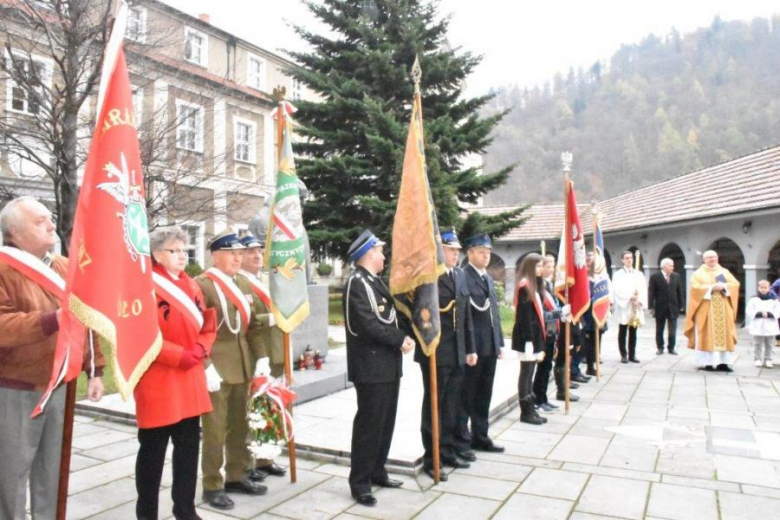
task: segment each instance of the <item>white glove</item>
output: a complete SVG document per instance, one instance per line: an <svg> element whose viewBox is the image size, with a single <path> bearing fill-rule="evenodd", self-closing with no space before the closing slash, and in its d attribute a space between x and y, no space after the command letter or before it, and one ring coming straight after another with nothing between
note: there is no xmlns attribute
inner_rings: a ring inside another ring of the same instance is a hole
<svg viewBox="0 0 780 520"><path fill-rule="evenodd" d="M220 390L223 379L221 378L216 370L215 366L212 363L205 371L206 376L207 388L208 392L212 393Z"/></svg>
<svg viewBox="0 0 780 520"><path fill-rule="evenodd" d="M264 357L257 360L254 375L254 377L263 376L270 376L271 372L269 361L269 357Z"/></svg>
<svg viewBox="0 0 780 520"><path fill-rule="evenodd" d="M269 319L268 321L269 327L272 327L276 325L275 313L269 313Z"/></svg>
<svg viewBox="0 0 780 520"><path fill-rule="evenodd" d="M571 317L571 305L569 304L565 304L561 309L561 315L563 320L566 321Z"/></svg>

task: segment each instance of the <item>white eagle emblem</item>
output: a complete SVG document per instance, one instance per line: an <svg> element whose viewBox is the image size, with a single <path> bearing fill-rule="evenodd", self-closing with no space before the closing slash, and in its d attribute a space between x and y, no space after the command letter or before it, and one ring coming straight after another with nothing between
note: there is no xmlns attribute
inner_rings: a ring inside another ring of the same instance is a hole
<svg viewBox="0 0 780 520"><path fill-rule="evenodd" d="M576 225L572 225L572 236L575 237L573 241L573 250L574 262L577 269L585 268L586 263L586 252L584 238L579 232L579 230Z"/></svg>

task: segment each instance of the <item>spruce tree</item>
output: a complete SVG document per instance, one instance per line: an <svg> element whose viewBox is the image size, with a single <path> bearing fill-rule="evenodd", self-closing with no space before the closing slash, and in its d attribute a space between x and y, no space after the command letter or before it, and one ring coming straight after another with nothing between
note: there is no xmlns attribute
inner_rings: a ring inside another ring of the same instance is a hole
<svg viewBox="0 0 780 520"><path fill-rule="evenodd" d="M303 138L295 147L298 173L313 195L305 207L304 215L314 255L345 258L349 245L363 228L370 228L385 241L390 240L402 168L414 86L410 79L410 68L418 54L423 72L421 88L428 174L441 229L453 226L466 235L486 231L497 237L522 224L522 208L493 216L473 215L467 218L462 206L475 203L481 195L504 184L512 167L479 175L479 169L463 163L470 154L482 154L491 141L491 131L504 116L503 112L484 119L478 113L493 95L470 98L463 96L464 82L481 58L447 45L448 20L439 18L435 2L416 0L325 0L306 4L313 14L331 30L329 35L316 34L300 26L295 30L310 45L311 51L289 53L301 65L291 70L292 75L319 95L319 101L297 101L298 136Z"/></svg>

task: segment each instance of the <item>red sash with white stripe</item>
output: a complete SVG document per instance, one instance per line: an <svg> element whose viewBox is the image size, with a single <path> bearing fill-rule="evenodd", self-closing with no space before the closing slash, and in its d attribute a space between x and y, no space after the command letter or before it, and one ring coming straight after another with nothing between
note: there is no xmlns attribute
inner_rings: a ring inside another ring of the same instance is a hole
<svg viewBox="0 0 780 520"><path fill-rule="evenodd" d="M535 297L532 303L542 330L543 336L546 339L546 326L544 318L542 302L538 292L535 292ZM519 301L519 295L521 290L525 290L525 288L528 284L528 282L524 277L518 284L518 290L516 294L516 301L520 302Z"/></svg>
<svg viewBox="0 0 780 520"><path fill-rule="evenodd" d="M249 325L251 313L249 304L244 294L236 285L231 278L227 276L221 271L212 267L205 272L205 275L214 282L215 286L222 291L236 308L245 324ZM226 319L229 317L225 316L222 318Z"/></svg>
<svg viewBox="0 0 780 520"><path fill-rule="evenodd" d="M152 273L155 291L159 297L164 299L175 309L184 316L186 320L193 328L196 336L202 328L204 323L203 316L193 300L181 289L164 276L156 272Z"/></svg>
<svg viewBox="0 0 780 520"><path fill-rule="evenodd" d="M556 310L557 306L553 297L548 291L545 291L545 308L551 312ZM556 331L560 333L560 321L556 320Z"/></svg>
<svg viewBox="0 0 780 520"><path fill-rule="evenodd" d="M242 269L240 272L248 281L254 293L264 304L270 311L271 301L270 292L260 278Z"/></svg>
<svg viewBox="0 0 780 520"><path fill-rule="evenodd" d="M53 269L45 264L42 260L27 252L14 247L4 246L0 248L0 259L48 292L55 296L61 300L65 297L65 280Z"/></svg>

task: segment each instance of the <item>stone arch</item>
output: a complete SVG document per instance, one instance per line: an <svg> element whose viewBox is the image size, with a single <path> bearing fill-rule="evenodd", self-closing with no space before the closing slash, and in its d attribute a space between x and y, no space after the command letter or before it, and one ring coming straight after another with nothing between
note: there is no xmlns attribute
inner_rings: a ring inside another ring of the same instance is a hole
<svg viewBox="0 0 780 520"><path fill-rule="evenodd" d="M486 270L496 282L500 282L506 289L506 269L504 260L498 255L492 252L490 259L490 261ZM500 294L499 299L500 301Z"/></svg>
<svg viewBox="0 0 780 520"><path fill-rule="evenodd" d="M718 255L719 264L730 271L740 283L739 305L737 318L740 322L744 320L745 298L745 257L743 251L736 242L727 237L723 237L716 240L709 245L707 249L716 251Z"/></svg>
<svg viewBox="0 0 780 520"><path fill-rule="evenodd" d="M682 287L687 288L686 272L685 268L686 260L684 252L678 244L674 242L670 242L663 246L657 260L657 264L660 271L660 262L665 258L671 258L674 262L674 270L681 278Z"/></svg>
<svg viewBox="0 0 780 520"><path fill-rule="evenodd" d="M768 266L767 277L770 282L772 282L780 277L780 240L778 240L770 250L767 256L767 262Z"/></svg>
<svg viewBox="0 0 780 520"><path fill-rule="evenodd" d="M536 250L534 251L529 251L523 254L519 257L515 263L515 268L516 272L518 271L522 262L528 255L533 253L542 255L540 250Z"/></svg>

